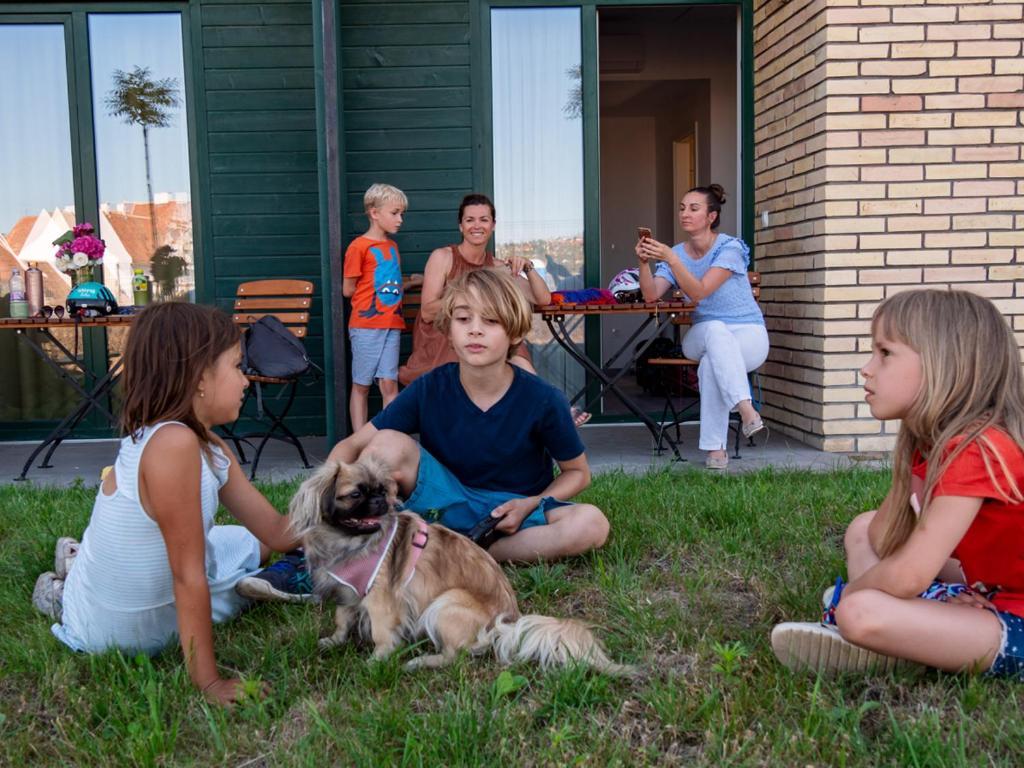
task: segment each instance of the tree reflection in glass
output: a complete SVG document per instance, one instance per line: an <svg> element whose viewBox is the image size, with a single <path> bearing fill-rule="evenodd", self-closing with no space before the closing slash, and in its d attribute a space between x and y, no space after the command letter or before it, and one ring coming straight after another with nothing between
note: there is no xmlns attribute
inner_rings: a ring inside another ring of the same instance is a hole
<svg viewBox="0 0 1024 768"><path fill-rule="evenodd" d="M109 250L104 265L104 283L113 290L122 304L133 304L132 272L139 267L151 278L154 299L192 299L194 295L193 250L186 107L181 85L184 81L183 48L179 13L141 13L137 14L91 14L89 21L98 176L100 192L100 230Z"/></svg>

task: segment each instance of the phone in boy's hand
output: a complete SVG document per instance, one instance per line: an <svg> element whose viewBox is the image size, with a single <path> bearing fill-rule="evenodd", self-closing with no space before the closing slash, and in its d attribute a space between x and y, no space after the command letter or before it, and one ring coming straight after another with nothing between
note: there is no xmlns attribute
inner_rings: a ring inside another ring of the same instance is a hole
<svg viewBox="0 0 1024 768"><path fill-rule="evenodd" d="M504 517L492 517L488 515L476 524L466 535L469 538L481 547L486 550L499 538L505 535L502 531L497 530L496 526Z"/></svg>
<svg viewBox="0 0 1024 768"><path fill-rule="evenodd" d="M637 234L639 240L650 239L652 238L652 232L650 228L646 227L637 227Z"/></svg>

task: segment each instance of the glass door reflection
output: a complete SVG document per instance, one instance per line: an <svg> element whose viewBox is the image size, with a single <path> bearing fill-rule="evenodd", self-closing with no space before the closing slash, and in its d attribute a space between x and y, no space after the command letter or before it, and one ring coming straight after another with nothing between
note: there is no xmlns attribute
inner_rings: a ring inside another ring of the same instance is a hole
<svg viewBox="0 0 1024 768"><path fill-rule="evenodd" d="M580 8L518 8L491 10L493 165L494 200L497 210L496 249L499 259L514 254L531 260L552 291L584 288L584 254L583 147ZM538 374L571 396L584 385L583 371L552 339L546 326L538 318L528 340ZM571 336L582 352L585 338L582 316Z"/></svg>
<svg viewBox="0 0 1024 768"><path fill-rule="evenodd" d="M42 271L44 304L51 306L65 304L71 279L54 268L54 241L75 224L75 203L64 23L6 23L0 25L0 102L8 107L5 119L0 120L0 162L5 180L0 186L0 316L9 316L10 279L15 268L23 275L32 264ZM9 330L0 334L0 423L58 419L67 414L76 400L74 391ZM73 330L59 330L55 334L60 342L73 347Z"/></svg>
<svg viewBox="0 0 1024 768"><path fill-rule="evenodd" d="M132 271L140 269L149 277L153 300L195 299L193 236L181 18L179 13L141 13L137 14L90 14L88 18L98 188L100 204L99 227L107 248L103 266L104 280L122 305L134 305Z"/></svg>

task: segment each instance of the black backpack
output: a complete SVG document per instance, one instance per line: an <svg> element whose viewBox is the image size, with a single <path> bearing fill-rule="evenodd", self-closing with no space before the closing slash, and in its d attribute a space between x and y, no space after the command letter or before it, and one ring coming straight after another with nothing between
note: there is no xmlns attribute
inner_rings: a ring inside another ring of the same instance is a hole
<svg viewBox="0 0 1024 768"><path fill-rule="evenodd" d="M654 339L640 355L636 361L635 366L637 384L646 392L653 395L668 395L665 379L654 367L649 365L647 361L653 358L661 358L677 356L681 356L681 352L677 354L678 346L672 339L660 336ZM645 341L637 344L637 348L646 343Z"/></svg>
<svg viewBox="0 0 1024 768"><path fill-rule="evenodd" d="M248 374L280 378L294 378L308 371L312 364L301 341L293 335L279 319L271 315L267 315L252 323L246 331L243 347L243 371Z"/></svg>

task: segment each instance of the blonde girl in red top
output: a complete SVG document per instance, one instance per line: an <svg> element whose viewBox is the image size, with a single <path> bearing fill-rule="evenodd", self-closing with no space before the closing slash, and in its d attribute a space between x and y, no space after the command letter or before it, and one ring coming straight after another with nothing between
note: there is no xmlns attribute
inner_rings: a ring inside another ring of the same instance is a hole
<svg viewBox="0 0 1024 768"><path fill-rule="evenodd" d="M949 671L984 671L992 675L1024 678L1024 394L1020 350L1008 324L991 301L963 291L918 290L897 294L879 305L872 320L872 355L861 371L870 412L879 420L902 420L893 459L893 486L878 509L855 517L845 535L849 582L833 602L834 625L791 623L777 625L771 634L774 652L787 667L826 670L889 668L901 659Z"/></svg>

